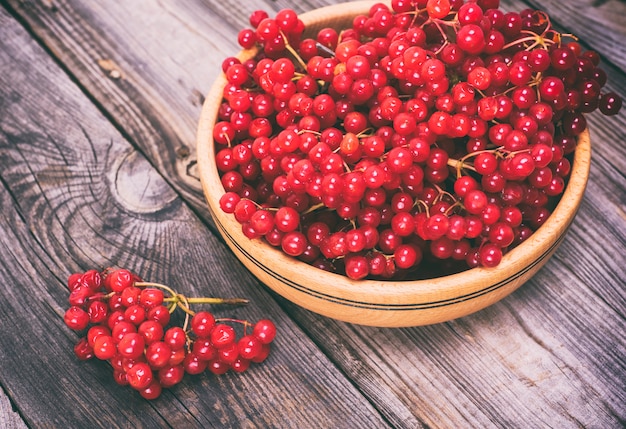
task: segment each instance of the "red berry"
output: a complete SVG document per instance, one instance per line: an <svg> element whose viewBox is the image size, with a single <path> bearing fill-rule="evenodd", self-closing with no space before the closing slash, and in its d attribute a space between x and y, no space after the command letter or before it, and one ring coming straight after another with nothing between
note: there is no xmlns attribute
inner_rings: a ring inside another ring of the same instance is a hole
<svg viewBox="0 0 626 429"><path fill-rule="evenodd" d="M252 335L246 335L239 340L237 344L239 354L242 358L250 360L256 357L260 353L262 348L262 344L260 340L256 336Z"/></svg>
<svg viewBox="0 0 626 429"><path fill-rule="evenodd" d="M157 322L162 326L165 327L169 324L170 320L170 314L168 308L162 305L160 305L150 309L148 312L147 317L148 320L153 320Z"/></svg>
<svg viewBox="0 0 626 429"><path fill-rule="evenodd" d="M179 348L181 349L173 349L170 358L168 362L168 365L174 366L182 364L187 354L186 350L183 348Z"/></svg>
<svg viewBox="0 0 626 429"><path fill-rule="evenodd" d="M428 0L426 7L429 16L434 19L438 19L445 18L449 13L451 8L449 0Z"/></svg>
<svg viewBox="0 0 626 429"><path fill-rule="evenodd" d="M79 307L75 306L71 306L65 313L64 317L64 321L67 326L71 329L76 330L83 330L88 326L90 319L89 315L86 311Z"/></svg>
<svg viewBox="0 0 626 429"><path fill-rule="evenodd" d="M121 293L125 289L133 285L133 274L129 271L125 269L118 269L107 275L108 279L107 283L110 287L113 292Z"/></svg>
<svg viewBox="0 0 626 429"><path fill-rule="evenodd" d="M100 273L96 270L87 270L81 277L80 282L84 285L88 287L95 292L99 290L101 286L101 277Z"/></svg>
<svg viewBox="0 0 626 429"><path fill-rule="evenodd" d="M230 366L233 370L234 371L238 373L241 373L245 371L249 368L250 364L250 360L245 359L241 357L238 357Z"/></svg>
<svg viewBox="0 0 626 429"><path fill-rule="evenodd" d="M144 338L141 334L137 333L129 332L124 335L120 340L117 346L118 352L124 357L130 359L137 359L144 354L145 341Z"/></svg>
<svg viewBox="0 0 626 429"><path fill-rule="evenodd" d="M215 326L210 335L211 342L216 348L220 349L234 343L236 335L234 330L231 326L220 323Z"/></svg>
<svg viewBox="0 0 626 429"><path fill-rule="evenodd" d="M217 355L217 349L214 347L209 339L205 339L199 338L194 341L192 349L193 353L201 360L208 361L215 358Z"/></svg>
<svg viewBox="0 0 626 429"><path fill-rule="evenodd" d="M88 340L83 337L78 341L74 347L74 353L76 357L80 360L88 360L94 357L94 351L92 347L88 344Z"/></svg>
<svg viewBox="0 0 626 429"><path fill-rule="evenodd" d="M195 335L199 338L208 338L211 334L212 329L215 325L215 320L212 314L206 311L202 311L196 313L191 320L191 328Z"/></svg>
<svg viewBox="0 0 626 429"><path fill-rule="evenodd" d="M167 344L161 341L156 341L148 345L145 352L146 360L152 369L159 369L163 368L168 365L172 350Z"/></svg>
<svg viewBox="0 0 626 429"><path fill-rule="evenodd" d="M68 280L67 284L70 291L70 292L77 288L77 287L81 285L81 283L82 273L72 273L68 278Z"/></svg>
<svg viewBox="0 0 626 429"><path fill-rule="evenodd" d="M158 371L158 379L162 387L167 388L172 387L181 382L184 376L185 371L183 365L168 365Z"/></svg>
<svg viewBox="0 0 626 429"><path fill-rule="evenodd" d="M187 353L182 363L184 368L185 372L189 374L201 374L207 367L207 362L203 360L199 359L199 357L192 352L191 353Z"/></svg>
<svg viewBox="0 0 626 429"><path fill-rule="evenodd" d="M228 365L232 364L239 356L239 352L238 343L234 342L217 350L217 356L218 360Z"/></svg>
<svg viewBox="0 0 626 429"><path fill-rule="evenodd" d="M622 98L614 92L610 92L603 95L602 96L599 103L599 107L601 112L606 115L616 115L622 107Z"/></svg>
<svg viewBox="0 0 626 429"><path fill-rule="evenodd" d="M90 323L97 324L103 322L107 319L109 313L109 309L108 305L101 301L92 301L89 305L87 312L88 312Z"/></svg>
<svg viewBox="0 0 626 429"><path fill-rule="evenodd" d="M117 351L117 347L115 342L113 338L109 335L101 335L94 340L94 344L93 349L95 356L99 359L103 360L107 360L112 358L116 355Z"/></svg>
<svg viewBox="0 0 626 429"><path fill-rule="evenodd" d="M266 360L269 355L271 349L269 343L265 343L267 344L263 344L263 345L260 352L258 353L256 357L252 359L252 362L259 363L264 362L262 361Z"/></svg>
<svg viewBox="0 0 626 429"><path fill-rule="evenodd" d="M141 390L145 389L152 383L153 379L153 375L152 371L150 367L147 363L141 362L137 362L130 367L126 372L128 382L131 387L137 390Z"/></svg>
<svg viewBox="0 0 626 429"><path fill-rule="evenodd" d="M177 350L181 349L185 346L187 339L185 332L181 327L175 326L176 327L171 327L165 332L164 337L164 342L170 346L172 350Z"/></svg>
<svg viewBox="0 0 626 429"><path fill-rule="evenodd" d="M164 330L161 324L155 321L151 320L146 320L141 323L138 328L137 332L143 336L146 345L149 345L154 342L161 341L164 335Z"/></svg>
<svg viewBox="0 0 626 429"><path fill-rule="evenodd" d="M153 380L149 385L144 388L139 390L140 395L145 399L152 400L157 399L160 395L162 391L162 387L158 380Z"/></svg>
<svg viewBox="0 0 626 429"><path fill-rule="evenodd" d="M141 291L139 298L139 304L143 306L147 311L162 304L164 299L164 295L162 291L158 289L152 288L146 288Z"/></svg>
<svg viewBox="0 0 626 429"><path fill-rule="evenodd" d="M230 365L218 359L214 359L212 360L211 360L206 364L206 368L212 373L216 375L221 375L226 373L230 369Z"/></svg>
<svg viewBox="0 0 626 429"><path fill-rule="evenodd" d="M475 24L469 24L461 27L457 34L457 44L461 49L469 54L474 55L480 54L482 52L486 45L484 34L482 28Z"/></svg>
<svg viewBox="0 0 626 429"><path fill-rule="evenodd" d="M88 343L92 348L94 345L95 339L102 335L111 335L111 332L109 328L105 326L101 325L97 325L90 327L87 333L87 337Z"/></svg>
<svg viewBox="0 0 626 429"><path fill-rule="evenodd" d="M492 244L485 244L479 251L479 260L481 265L485 267L492 268L496 266L500 263L502 256L502 252L500 248L496 245Z"/></svg>

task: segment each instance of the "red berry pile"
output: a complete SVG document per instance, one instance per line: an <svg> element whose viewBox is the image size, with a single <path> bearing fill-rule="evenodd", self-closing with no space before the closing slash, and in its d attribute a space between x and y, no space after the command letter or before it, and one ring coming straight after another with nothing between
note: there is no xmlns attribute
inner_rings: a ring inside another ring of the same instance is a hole
<svg viewBox="0 0 626 429"><path fill-rule="evenodd" d="M181 382L185 374L199 374L207 370L214 374L223 374L230 370L243 373L251 364L263 362L269 356L270 346L276 334L276 326L269 320L263 319L253 324L245 320L229 319L217 319L208 311L192 312L190 304L242 304L248 301L241 299L189 298L177 293L165 285L144 282L129 270L120 268L101 271L93 270L72 274L68 280L70 305L63 318L69 328L86 333L74 347L75 356L84 361L94 357L109 362L113 368L113 377L119 385L129 385L147 399L155 399L160 396L162 389L172 387ZM171 315L177 309L182 309L185 314L184 323L180 326L171 325ZM243 336L238 338L234 326L243 325ZM251 327L252 333L246 332Z"/></svg>
<svg viewBox="0 0 626 429"><path fill-rule="evenodd" d="M219 203L223 211L234 215L248 238L264 238L269 244L316 267L342 273L354 279L369 278L397 279L420 278L479 266L496 267L505 253L522 242L546 221L566 186L578 137L588 126L584 115L597 109L607 115L615 115L623 102L615 93L602 91L607 79L595 51L584 51L574 36L555 32L547 13L530 9L519 12L501 12L498 0L392 0L390 5L375 3L366 15L356 16L349 29L322 28L313 39L304 36L305 25L293 10L283 9L273 19L261 10L250 15L250 27L239 32L240 46L259 50L252 59L227 58L221 65L227 80L213 133L216 162L225 191Z"/></svg>

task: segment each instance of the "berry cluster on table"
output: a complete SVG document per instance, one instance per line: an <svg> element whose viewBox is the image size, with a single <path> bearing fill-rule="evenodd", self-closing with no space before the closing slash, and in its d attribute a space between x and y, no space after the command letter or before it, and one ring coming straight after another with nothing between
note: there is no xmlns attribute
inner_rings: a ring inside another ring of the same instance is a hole
<svg viewBox="0 0 626 429"><path fill-rule="evenodd" d="M219 376L231 370L240 373L246 371L252 363L260 363L266 360L270 352L270 345L276 336L276 328L273 322L267 319L262 319L253 324L249 321L229 318L217 318L209 311L191 311L191 304L224 304L235 305L246 304L248 300L236 298L195 298L187 297L162 284L146 282L124 267L99 271L94 269L70 275L68 279L69 297L69 306L64 315L64 322L70 329L85 333L74 346L74 352L79 360L97 359L109 362L113 369L114 381L123 386L130 386L146 399L156 399L161 395L163 388L170 388L180 383L186 373L196 375L208 371ZM172 315L177 309L183 310L185 316L182 326L175 324ZM235 326L243 326L243 335L239 338Z"/></svg>
<svg viewBox="0 0 626 429"><path fill-rule="evenodd" d="M376 2L366 15L355 16L349 29L322 28L313 35L305 35L305 26L295 11L285 8L272 17L262 10L250 14L250 27L239 31L238 42L246 50L258 50L252 58L227 57L221 66L227 80L213 133L216 163L225 191L219 202L222 210L233 215L249 239L262 239L292 256L321 269L344 274L351 278L412 279L458 272L475 267L496 267L504 255L532 235L546 221L566 188L579 135L587 129L586 114L596 110L606 115L616 115L623 102L617 94L603 90L607 79L597 52L582 49L575 36L556 32L546 12L528 9L516 13L499 10L499 0L392 0L389 5Z"/></svg>

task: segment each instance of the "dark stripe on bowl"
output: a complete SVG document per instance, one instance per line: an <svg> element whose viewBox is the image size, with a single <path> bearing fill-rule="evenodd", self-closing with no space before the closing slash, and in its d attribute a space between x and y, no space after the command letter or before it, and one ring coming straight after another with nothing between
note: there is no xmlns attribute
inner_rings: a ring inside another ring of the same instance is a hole
<svg viewBox="0 0 626 429"><path fill-rule="evenodd" d="M269 269L237 243L223 226L217 219L210 207L208 208L220 230L237 249L249 260L266 273L296 290L316 298L351 307L363 308L367 309L387 311L393 311L422 310L448 306L472 300L494 291L519 278L539 264L557 248L565 237L565 233L569 227L569 223L564 233L541 255L534 261L522 270L507 278L495 284L475 292L457 297L438 301L410 304L381 304L358 301L340 298L330 295L318 292L284 277L277 273Z"/></svg>

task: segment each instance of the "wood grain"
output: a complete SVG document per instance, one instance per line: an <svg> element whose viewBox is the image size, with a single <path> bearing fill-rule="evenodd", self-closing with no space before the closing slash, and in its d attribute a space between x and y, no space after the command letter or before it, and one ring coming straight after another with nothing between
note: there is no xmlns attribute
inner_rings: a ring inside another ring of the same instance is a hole
<svg viewBox="0 0 626 429"><path fill-rule="evenodd" d="M52 330L48 365L71 364L57 370L63 377L63 390L40 366L11 357L16 369L37 383L31 389L20 386L24 378L0 369L0 382L30 425L41 426L70 400L79 402L84 421L95 417L91 406L105 402L104 425L115 420L139 425L240 426L316 426L471 427L622 427L626 421L625 315L626 191L625 114L610 118L590 116L594 149L590 182L581 210L559 251L533 280L502 302L475 315L441 325L399 330L365 328L332 321L303 310L261 289L199 224L194 212L209 226L210 222L194 171L194 134L201 101L217 73L220 59L236 52L235 36L250 9L275 10L297 2L277 1L132 2L30 1L6 0L1 4L15 15L87 96L83 97L41 52L34 56L32 42L5 16L0 27L2 47L0 164L2 168L0 276L20 288L2 289L3 298L32 299L35 312L55 321L52 327L13 305L0 311L3 326L19 326L26 337L37 338L38 330ZM254 315L269 314L278 319L286 337L273 359L250 374L250 379L208 377L181 387L150 407L114 385L108 372L93 364L88 371L72 363L67 344L72 338L55 318L64 304L63 278L67 272L113 261L133 265L155 279L199 291L174 275L171 267L187 265L192 280L214 285L218 292L243 291L259 304L244 310ZM623 1L581 3L545 2L561 24L605 55L611 88L626 96L623 48L604 27L623 35ZM23 95L33 87L21 74L34 67L51 88L46 100L50 111L55 113L68 89L81 108L52 120L38 110L40 95ZM142 188L146 188L146 172L155 179L147 191L115 189L113 171L135 171ZM4 364L7 350L26 350L28 355L41 355L40 350L24 338L0 336L0 357ZM52 405L42 407L33 391L46 389L51 386ZM337 1L311 1L296 3L300 11ZM81 393L73 383L98 387L98 395ZM529 2L501 1L510 10L522 10ZM194 246L188 237L199 237L212 245ZM122 159L129 159L126 170L110 168ZM85 114L93 115L77 124L70 117ZM9 75L3 74L19 61L27 61ZM171 202L149 213L161 201ZM54 69L54 82L44 79Z"/></svg>
<svg viewBox="0 0 626 429"><path fill-rule="evenodd" d="M2 420L3 428L8 429L25 429L28 427L26 425L19 415L14 411L12 406L8 398L4 392L0 390L0 422Z"/></svg>

